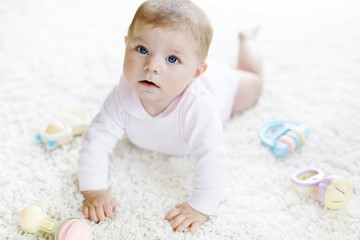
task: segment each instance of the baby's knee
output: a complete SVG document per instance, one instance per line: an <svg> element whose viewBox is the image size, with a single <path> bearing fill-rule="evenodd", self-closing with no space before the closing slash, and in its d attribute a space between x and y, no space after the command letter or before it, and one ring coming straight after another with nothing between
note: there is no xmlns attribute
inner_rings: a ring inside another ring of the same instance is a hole
<svg viewBox="0 0 360 240"><path fill-rule="evenodd" d="M256 104L262 92L263 85L263 81L261 76L256 74L250 73L248 73L245 77L241 79L239 86L234 99L232 111L232 114L241 113L242 113L252 107Z"/></svg>
<svg viewBox="0 0 360 240"><path fill-rule="evenodd" d="M255 75L253 79L253 87L254 97L256 98L256 102L260 96L262 92L263 86L263 80L261 75L257 75L253 74Z"/></svg>
<svg viewBox="0 0 360 240"><path fill-rule="evenodd" d="M246 90L247 93L249 98L250 98L250 101L255 102L257 101L261 94L262 93L263 83L262 75L251 73L249 73L248 78L246 81L247 83L245 84L247 89Z"/></svg>

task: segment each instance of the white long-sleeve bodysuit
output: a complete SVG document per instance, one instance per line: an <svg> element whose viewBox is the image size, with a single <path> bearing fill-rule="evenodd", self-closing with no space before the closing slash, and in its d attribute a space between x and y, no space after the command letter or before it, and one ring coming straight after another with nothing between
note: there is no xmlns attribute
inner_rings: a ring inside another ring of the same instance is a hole
<svg viewBox="0 0 360 240"><path fill-rule="evenodd" d="M192 84L168 106L166 110L154 118L146 112L134 90L130 88L122 75L119 85L115 86L106 99L99 113L91 123L84 137L82 150L80 154L79 175L80 191L107 189L108 165L108 156L112 151L117 142L126 134L131 142L142 148L166 154L178 155L189 154L195 158L194 175L194 189L188 203L191 207L202 213L210 215L215 214L222 195L227 156L223 145L223 121L230 117L233 98L237 88L238 75L234 70L208 67L208 71ZM228 79L224 79L224 70L228 71L227 75Z"/></svg>

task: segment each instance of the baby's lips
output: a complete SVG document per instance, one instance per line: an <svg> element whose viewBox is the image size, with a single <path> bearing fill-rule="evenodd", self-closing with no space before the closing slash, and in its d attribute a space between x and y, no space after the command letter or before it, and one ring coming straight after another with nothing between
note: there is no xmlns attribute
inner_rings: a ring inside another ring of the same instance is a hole
<svg viewBox="0 0 360 240"><path fill-rule="evenodd" d="M155 87L160 87L158 85L151 81L147 80L144 80L140 81L143 85Z"/></svg>

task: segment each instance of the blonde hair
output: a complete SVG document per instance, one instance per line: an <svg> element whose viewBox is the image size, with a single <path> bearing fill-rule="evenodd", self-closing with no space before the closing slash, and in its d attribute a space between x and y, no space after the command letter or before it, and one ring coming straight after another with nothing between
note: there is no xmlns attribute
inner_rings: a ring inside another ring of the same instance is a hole
<svg viewBox="0 0 360 240"><path fill-rule="evenodd" d="M140 22L153 25L154 28L158 27L163 28L165 27L183 31L190 33L199 44L197 54L200 62L205 61L211 43L213 32L211 24L205 12L198 6L190 0L147 0L139 6L129 27L128 32L128 36L132 37L136 22Z"/></svg>

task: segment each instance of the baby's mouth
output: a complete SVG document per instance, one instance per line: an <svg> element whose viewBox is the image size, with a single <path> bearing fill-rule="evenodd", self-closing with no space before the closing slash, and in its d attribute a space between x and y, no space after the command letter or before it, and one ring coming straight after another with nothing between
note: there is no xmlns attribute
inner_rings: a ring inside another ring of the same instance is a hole
<svg viewBox="0 0 360 240"><path fill-rule="evenodd" d="M140 82L143 86L150 87L159 88L159 86L152 82L147 80L142 80L144 81L140 81Z"/></svg>

